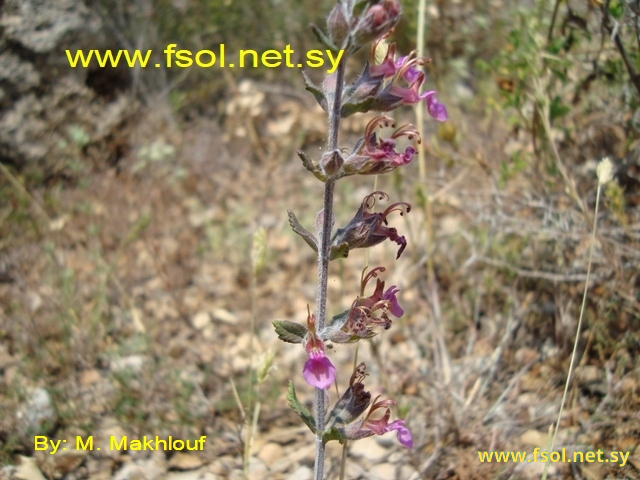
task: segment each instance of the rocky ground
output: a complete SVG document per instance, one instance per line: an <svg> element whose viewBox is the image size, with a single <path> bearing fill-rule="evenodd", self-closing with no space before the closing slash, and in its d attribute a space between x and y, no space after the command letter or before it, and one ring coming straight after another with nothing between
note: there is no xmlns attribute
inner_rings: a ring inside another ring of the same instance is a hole
<svg viewBox="0 0 640 480"><path fill-rule="evenodd" d="M303 321L314 296L314 254L288 228L285 211L292 207L305 225L313 222L322 186L302 168L292 151L303 145L313 151L322 115L306 112L297 101L268 113L273 97L257 93L250 106L244 94L228 104L245 112L226 126L204 118L176 129L170 114L150 110L131 132L132 153L112 168L94 170L72 183L31 191L28 199L10 206L25 213L22 222L14 225L2 248L2 340L0 352L3 455L9 465L1 471L10 478L242 478L244 430L240 404L245 400L251 358L255 369L263 353L273 348L275 369L260 389L260 416L252 444L250 478L309 478L313 453L310 434L286 405L286 384L292 378L303 401L312 401L299 373L304 356L299 347L278 342L270 324L273 319ZM504 136L487 120L472 125L460 119L459 128L470 135L459 151L444 147L430 161L429 189L435 194L436 286L425 282L424 216L419 208L394 220L410 241L407 251L397 263L392 245L374 248L368 263L389 267L384 279L399 286L406 315L358 355L368 365L372 390L397 399L416 441L413 452L398 446L393 434L350 444L348 478L541 478L541 463L482 464L478 459L478 450L532 450L547 445L547 428L555 420L565 378L575 310L583 283L564 272L542 280L524 266L526 251L515 275L490 260L490 245L479 237L506 228L534 229L545 222L529 195L514 185L499 191L492 180L492 154L502 143L481 143L483 135ZM638 320L633 311L624 310L614 320L587 316L582 359L572 386L557 444L570 450L631 451L626 467L595 463L551 465L551 477L637 478L638 402L637 338L631 330L601 357L592 351L606 328ZM109 437L138 438L147 435L190 439L208 436L203 452L123 452L107 448ZM356 252L334 265L330 285L331 309L347 308L358 290L359 271L367 258ZM373 178L362 178L340 184L336 216L346 222L373 184ZM94 451L35 451L34 434L74 444L76 436L94 436ZM266 266L253 283L250 253L253 235L259 227L267 229ZM403 177L380 179L377 188L413 201L415 164ZM561 232L575 242L571 262L579 271L586 263L588 233L575 230ZM329 355L340 368L339 382L347 382L354 349L338 345ZM327 463L329 478L335 477L341 450L332 444ZM599 304L608 284L598 279L590 302ZM559 216L555 224L546 223L547 235L563 231ZM576 217L560 206L555 212L566 222ZM250 324L255 314L256 336L252 347ZM530 243L539 249L546 242L536 237ZM258 125L259 135L252 139L249 132Z"/></svg>
<svg viewBox="0 0 640 480"><path fill-rule="evenodd" d="M125 80L122 91L105 91L95 84L42 74L34 44L22 39L17 8L2 20L11 48L0 54L0 65L14 65L21 78L0 104L2 170L0 180L0 386L0 478L243 479L243 454L247 436L246 408L252 373L273 353L273 366L267 379L251 391L260 408L248 462L248 478L308 479L313 467L312 435L286 404L287 383L292 379L301 400L310 406L313 394L300 375L305 355L299 346L278 342L270 321L276 319L303 322L315 300L315 256L289 228L286 211L292 209L304 225L312 225L321 203L322 185L303 168L295 152L301 148L316 159L326 133L323 113L294 88L228 78L225 97L199 112L178 116L165 96L146 104ZM365 195L376 189L414 205L410 214L389 219L408 240L408 248L397 262L395 245L382 245L331 264L329 311L335 314L349 307L357 294L363 265L385 265L387 285L397 284L405 315L357 352L370 373L366 384L373 394L399 401L394 413L405 419L414 436L414 450L400 447L393 433L349 444L347 479L542 478L543 463L530 461L533 450L549 444L548 428L556 421L567 374L585 280L596 191L595 160L602 151L614 154L618 180L628 182L623 209L608 197L601 206L586 314L579 339L578 360L555 445L556 451L628 452L627 462L551 463L548 478L640 478L640 312L638 305L640 243L633 149L624 161L617 157L625 143L605 112L574 125L575 139L556 134L582 202L577 202L542 162L504 175L514 151L533 152L536 147L525 133L509 130L503 117L483 106L466 81L443 79L443 99L448 105L454 135L431 122L426 125L427 181L421 183L416 162L396 175L344 179L337 185L336 223L349 221ZM203 451L121 451L109 447L110 438L146 436L191 440L207 436ZM338 345L329 353L344 389L352 370L354 347ZM57 4L73 13L64 24L72 31L83 22L101 32L98 20L70 0ZM526 451L525 462L480 463L478 451ZM254 276L251 255L255 234L262 227L266 231L264 269ZM333 442L328 447L325 478L337 478L341 448ZM366 117L344 121L343 143L348 144L363 131ZM63 447L93 437L93 451ZM33 178L40 158L47 158L43 177ZM420 206L425 191L433 201L430 213ZM44 440L53 440L59 451L41 450ZM428 266L433 265L434 279L428 282ZM412 119L408 110L398 120Z"/></svg>

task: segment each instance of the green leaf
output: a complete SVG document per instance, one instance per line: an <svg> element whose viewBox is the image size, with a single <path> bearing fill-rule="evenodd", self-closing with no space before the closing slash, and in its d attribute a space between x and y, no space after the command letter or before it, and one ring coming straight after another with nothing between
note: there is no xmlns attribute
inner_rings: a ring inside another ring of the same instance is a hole
<svg viewBox="0 0 640 480"><path fill-rule="evenodd" d="M287 397L286 397L289 405L296 414L301 417L301 418L314 434L316 433L316 425L315 420L309 411L305 406L301 404L296 395L294 386L292 381L289 382Z"/></svg>
<svg viewBox="0 0 640 480"><path fill-rule="evenodd" d="M613 0L609 5L609 11L610 15L614 17L616 20L620 20L624 12L624 7L621 1L619 0Z"/></svg>
<svg viewBox="0 0 640 480"><path fill-rule="evenodd" d="M328 108L327 100L322 90L315 85L307 74L302 69L301 73L302 73L305 85L305 89L314 95L315 98L318 103L326 112Z"/></svg>
<svg viewBox="0 0 640 480"><path fill-rule="evenodd" d="M321 181L326 182L327 178L323 173L319 166L313 162L311 158L302 151L298 151L297 153L299 157L302 161L303 165L307 170L311 172Z"/></svg>
<svg viewBox="0 0 640 480"><path fill-rule="evenodd" d="M295 322L274 320L272 323L274 327L279 339L288 343L301 343L308 332L308 330L305 326Z"/></svg>
<svg viewBox="0 0 640 480"><path fill-rule="evenodd" d="M326 445L329 441L334 440L336 440L340 442L341 445L344 441L344 437L336 427L332 427L332 428L324 433L322 437L323 441L323 444Z"/></svg>
<svg viewBox="0 0 640 480"><path fill-rule="evenodd" d="M311 24L311 28L316 37L318 41L331 50L335 53L339 50L325 34L321 29L314 24Z"/></svg>
<svg viewBox="0 0 640 480"><path fill-rule="evenodd" d="M551 122L569 113L570 109L568 106L563 103L559 96L555 96L551 102L549 111L550 117Z"/></svg>
<svg viewBox="0 0 640 480"><path fill-rule="evenodd" d="M289 223L293 231L302 237L309 246L316 252L318 252L318 248L317 241L314 235L303 227L297 219L294 213L290 210L288 210Z"/></svg>
<svg viewBox="0 0 640 480"><path fill-rule="evenodd" d="M341 108L341 118L346 118L356 113L365 113L369 111L372 107L374 97L365 99L361 102L357 103L352 102L344 103Z"/></svg>

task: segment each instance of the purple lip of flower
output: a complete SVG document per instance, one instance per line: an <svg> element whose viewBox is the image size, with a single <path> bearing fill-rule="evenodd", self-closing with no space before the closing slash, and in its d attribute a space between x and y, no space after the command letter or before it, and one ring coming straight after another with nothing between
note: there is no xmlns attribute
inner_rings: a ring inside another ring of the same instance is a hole
<svg viewBox="0 0 640 480"><path fill-rule="evenodd" d="M392 400L385 400L377 401L377 397L367 414L361 427L361 431L369 431L373 434L381 435L393 431L397 431L397 437L399 442L404 446L411 449L413 446L413 441L411 433L403 420L395 420L389 424L390 412L389 405L395 405L396 402ZM385 412L382 417L375 419L371 418L375 411L384 408Z"/></svg>
<svg viewBox="0 0 640 480"><path fill-rule="evenodd" d="M380 64L376 64L375 61L376 51L380 43L385 37L372 44L370 51L370 57L369 64L370 62L369 75L372 77L376 77L389 78L394 76L398 67L394 60L396 51L396 43L391 43L388 47L387 52L384 59Z"/></svg>
<svg viewBox="0 0 640 480"><path fill-rule="evenodd" d="M315 316L309 313L307 318L308 328L308 333L303 343L305 349L309 356L308 360L305 362L302 373L305 380L309 385L317 388L326 389L330 387L335 380L336 370L330 360L325 356L324 349L324 344L321 339L316 336Z"/></svg>
<svg viewBox="0 0 640 480"><path fill-rule="evenodd" d="M410 84L414 83L419 77L422 72L416 68L417 64L421 66L431 61L429 59L423 58L412 58L416 51L409 53L409 55L398 58L395 63L396 69L396 78L402 78Z"/></svg>
<svg viewBox="0 0 640 480"><path fill-rule="evenodd" d="M428 111L430 115L434 118L439 121L443 121L447 120L448 116L446 106L438 101L435 96L436 92L434 91L429 91L422 94L423 98L426 98L426 102Z"/></svg>
<svg viewBox="0 0 640 480"><path fill-rule="evenodd" d="M387 432L393 431L397 431L397 438L400 443L407 448L412 449L413 447L413 441L412 434L406 426L404 420L396 420L387 425Z"/></svg>
<svg viewBox="0 0 640 480"><path fill-rule="evenodd" d="M397 289L395 284L387 289L384 293L382 297L385 300L389 301L390 303L389 311L395 316L399 318L403 316L404 310L400 306L397 299L396 295L400 289Z"/></svg>
<svg viewBox="0 0 640 480"><path fill-rule="evenodd" d="M308 384L316 388L327 389L335 382L336 370L330 360L325 356L323 351L315 351L310 353L309 354L309 359L305 362L302 373L305 380Z"/></svg>

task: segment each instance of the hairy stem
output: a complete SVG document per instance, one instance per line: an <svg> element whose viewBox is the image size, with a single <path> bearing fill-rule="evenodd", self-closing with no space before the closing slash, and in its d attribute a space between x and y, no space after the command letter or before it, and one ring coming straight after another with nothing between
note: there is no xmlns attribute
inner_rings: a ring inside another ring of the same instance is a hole
<svg viewBox="0 0 640 480"><path fill-rule="evenodd" d="M326 320L326 308L328 273L333 212L333 201L335 185L335 180L329 179L325 184L323 207L323 221L318 252L318 277L316 311L316 327L318 332L323 331ZM316 424L316 440L314 475L314 480L322 480L324 467L324 446L322 438L325 427L325 395L323 389L315 388L314 409ZM342 104L341 100L344 80L345 63L343 59L338 65L336 83L332 108L329 112L329 132L327 148L329 152L337 150L341 108Z"/></svg>

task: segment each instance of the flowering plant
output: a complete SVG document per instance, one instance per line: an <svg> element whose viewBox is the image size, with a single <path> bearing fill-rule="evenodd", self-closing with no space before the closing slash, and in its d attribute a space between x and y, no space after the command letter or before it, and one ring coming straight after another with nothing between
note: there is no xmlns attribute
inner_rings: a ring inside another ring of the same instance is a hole
<svg viewBox="0 0 640 480"><path fill-rule="evenodd" d="M313 26L318 38L328 49L344 51L336 71L326 77L321 86L317 86L304 74L305 85L329 116L329 135L325 151L316 162L303 152L298 152L305 168L325 184L322 209L316 217L315 234L301 225L293 212L289 211L289 224L318 255L318 283L315 313L308 312L306 324L288 321L273 321L278 338L289 343L301 343L308 357L302 368L302 375L307 384L315 388L314 413L309 412L298 399L291 382L287 398L290 405L315 434L316 446L314 480L323 479L324 446L330 440L347 441L396 431L399 443L408 448L413 448L413 438L404 420L390 420L393 400L371 400L371 394L365 390L366 366L361 362L351 375L349 387L331 409L326 407L327 389L336 382L337 370L325 353L329 345L353 343L371 338L392 325L392 317L401 318L404 313L397 296L399 290L395 285L385 288L385 282L377 276L386 270L381 266L362 273L360 291L349 309L327 320L326 307L329 264L331 260L347 257L351 249L372 247L388 239L399 246L397 259L407 247L407 240L396 228L388 226L388 217L394 212L409 213L411 206L404 202L393 203L381 212L373 211L377 201L390 199L386 193L377 191L366 196L352 219L343 226L334 230L333 201L335 183L345 176L383 174L411 163L421 139L416 128L410 124L399 127L387 139L377 133L378 127L395 127L393 120L385 115L377 115L365 128L364 135L352 149L339 148L338 142L339 120L355 113L372 111L387 112L404 105L411 105L424 100L431 116L440 122L446 120L447 112L433 90L420 91L427 76L420 68L429 60L415 57L415 52L397 57L395 44L391 43L382 51L385 40L400 18L401 10L398 0L339 0L328 16L326 32ZM370 56L360 75L352 83L345 82L345 62L354 53L370 43ZM402 150L397 148L396 140L404 136L414 144ZM374 291L366 297L365 291L372 279L376 279Z"/></svg>

